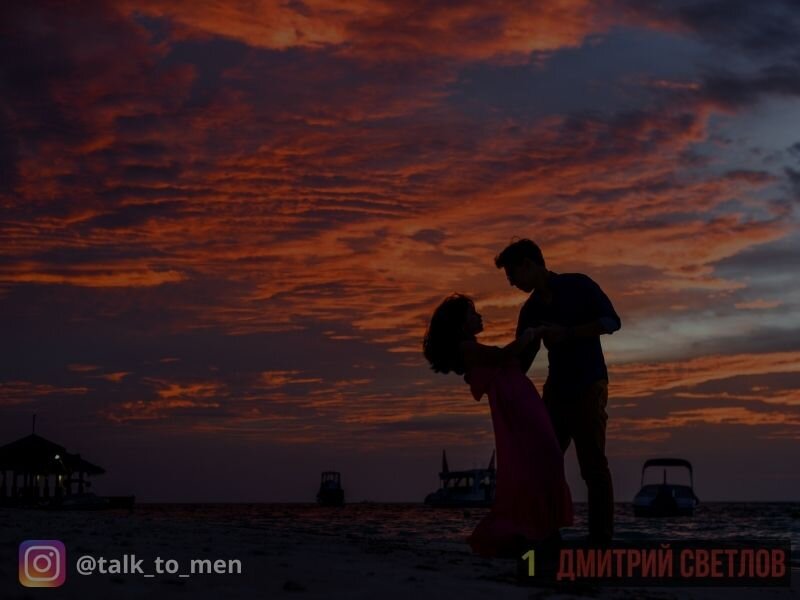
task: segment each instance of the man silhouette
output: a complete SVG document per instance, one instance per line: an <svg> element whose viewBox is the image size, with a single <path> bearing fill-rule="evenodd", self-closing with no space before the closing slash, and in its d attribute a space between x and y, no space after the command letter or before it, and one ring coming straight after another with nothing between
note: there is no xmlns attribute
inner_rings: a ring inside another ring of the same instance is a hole
<svg viewBox="0 0 800 600"><path fill-rule="evenodd" d="M568 449L570 442L574 440L581 476L587 485L589 541L598 544L609 544L613 535L614 502L612 480L605 453L606 409L608 397L608 375L599 336L612 333L621 328L621 321L607 296L593 280L584 274L574 273L560 274L547 270L541 250L532 240L522 239L509 244L495 259L496 268L503 268L511 285L531 294L519 313L517 336L528 327L544 326L542 338L535 340L520 358L522 370L528 372L543 340L548 352L549 371L542 395L563 453Z"/></svg>

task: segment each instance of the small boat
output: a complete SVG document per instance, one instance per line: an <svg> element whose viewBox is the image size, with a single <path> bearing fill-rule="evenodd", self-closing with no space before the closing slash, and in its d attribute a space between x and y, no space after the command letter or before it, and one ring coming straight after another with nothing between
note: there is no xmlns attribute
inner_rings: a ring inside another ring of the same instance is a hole
<svg viewBox="0 0 800 600"><path fill-rule="evenodd" d="M634 514L638 517L655 517L692 516L695 508L700 502L693 489L693 471L691 463L687 460L675 458L657 458L648 460L643 464L641 480L641 488L633 499ZM666 468L663 469L663 479L661 484L645 484L645 473L647 469L653 467L685 467L689 473L689 485L672 484L667 482Z"/></svg>
<svg viewBox="0 0 800 600"><path fill-rule="evenodd" d="M456 471L450 471L447 462L446 453L443 449L442 462L442 469L439 475L441 485L438 490L427 495L424 501L426 505L437 507L490 507L494 499L495 486L496 482L495 457L494 451L486 469L476 469Z"/></svg>
<svg viewBox="0 0 800 600"><path fill-rule="evenodd" d="M340 472L330 471L324 471L321 476L321 481L319 490L317 494L317 500L319 504L327 506L342 506L344 503L344 491L341 486Z"/></svg>

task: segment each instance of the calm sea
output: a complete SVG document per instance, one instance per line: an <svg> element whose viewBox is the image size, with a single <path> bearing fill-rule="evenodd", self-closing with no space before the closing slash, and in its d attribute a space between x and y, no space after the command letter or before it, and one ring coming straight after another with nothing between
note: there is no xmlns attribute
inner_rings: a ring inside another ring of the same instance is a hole
<svg viewBox="0 0 800 600"><path fill-rule="evenodd" d="M275 531L293 531L345 537L351 540L389 544L466 548L464 539L489 509L454 509L434 508L416 503L365 503L351 503L341 508L320 507L315 504L141 504L136 507L137 514L158 519L187 519ZM693 517L651 519L634 517L630 504L620 503L616 505L615 538L622 540L677 539L719 540L736 538L759 539L792 539L792 567L800 569L800 503L737 503L707 502L698 506ZM575 525L562 531L563 539L580 539L586 535L586 503L575 503Z"/></svg>

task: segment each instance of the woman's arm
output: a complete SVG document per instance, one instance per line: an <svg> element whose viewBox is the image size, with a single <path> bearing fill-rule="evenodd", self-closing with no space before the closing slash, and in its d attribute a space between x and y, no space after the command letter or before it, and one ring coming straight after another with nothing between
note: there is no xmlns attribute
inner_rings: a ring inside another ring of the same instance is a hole
<svg viewBox="0 0 800 600"><path fill-rule="evenodd" d="M503 347L492 346L481 344L475 341L463 341L461 348L464 355L464 362L466 367L483 366L507 366L513 364L519 354L535 339L540 335L539 328L526 328L518 338Z"/></svg>

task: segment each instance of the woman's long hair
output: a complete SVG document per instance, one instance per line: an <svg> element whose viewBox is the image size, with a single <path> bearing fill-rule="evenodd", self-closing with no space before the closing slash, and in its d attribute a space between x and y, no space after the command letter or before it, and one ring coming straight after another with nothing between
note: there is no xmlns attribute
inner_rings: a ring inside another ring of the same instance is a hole
<svg viewBox="0 0 800 600"><path fill-rule="evenodd" d="M474 302L468 296L461 294L452 294L439 305L434 312L424 337L423 344L423 353L435 372L446 373L452 371L458 374L464 374L463 358L459 347L462 341L474 338L464 331L467 313L469 308L474 308Z"/></svg>

